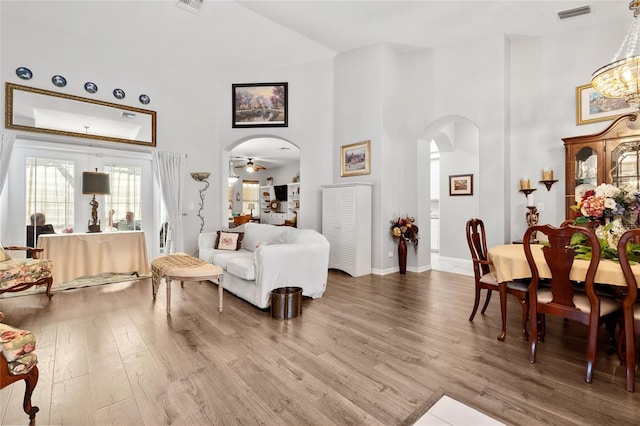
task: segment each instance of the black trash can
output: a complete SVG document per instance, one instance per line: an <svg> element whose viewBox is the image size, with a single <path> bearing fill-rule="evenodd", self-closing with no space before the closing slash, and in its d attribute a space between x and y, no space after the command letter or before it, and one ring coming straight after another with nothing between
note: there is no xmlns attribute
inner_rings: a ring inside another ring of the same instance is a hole
<svg viewBox="0 0 640 426"><path fill-rule="evenodd" d="M277 288L271 291L271 317L277 319L292 319L302 314L302 288L298 287L280 287L282 288Z"/></svg>

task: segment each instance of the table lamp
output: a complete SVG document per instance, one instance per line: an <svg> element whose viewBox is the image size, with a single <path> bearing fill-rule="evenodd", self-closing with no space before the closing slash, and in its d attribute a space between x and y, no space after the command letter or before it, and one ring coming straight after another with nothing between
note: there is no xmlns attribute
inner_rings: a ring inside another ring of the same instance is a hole
<svg viewBox="0 0 640 426"><path fill-rule="evenodd" d="M253 209L255 208L255 204L253 203L249 203L248 206L249 210L250 208L251 214L252 219L253 217Z"/></svg>
<svg viewBox="0 0 640 426"><path fill-rule="evenodd" d="M110 179L109 174L98 172L96 167L95 172L83 172L82 181L82 194L89 194L93 195L91 202L89 203L92 208L91 215L91 219L88 223L88 233L101 232L100 226L100 222L98 219L98 207L99 203L96 200L96 195L110 195Z"/></svg>

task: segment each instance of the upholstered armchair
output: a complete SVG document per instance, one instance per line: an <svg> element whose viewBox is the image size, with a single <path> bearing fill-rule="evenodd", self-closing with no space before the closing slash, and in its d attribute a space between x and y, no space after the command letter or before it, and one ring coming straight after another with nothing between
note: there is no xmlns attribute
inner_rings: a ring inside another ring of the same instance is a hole
<svg viewBox="0 0 640 426"><path fill-rule="evenodd" d="M0 294L7 292L16 292L25 290L33 286L40 285L47 285L46 293L50 300L52 296L51 287L53 282L52 275L52 260L38 259L38 253L43 250L26 247L9 246L5 247L0 246ZM26 251L32 254L32 259L12 259L6 251L17 250Z"/></svg>
<svg viewBox="0 0 640 426"><path fill-rule="evenodd" d="M0 322L0 388L1 389L17 381L24 380L26 388L23 400L23 408L25 412L31 420L35 419L36 414L40 409L36 406L32 406L31 401L31 396L38 382L39 372L37 366L37 356L33 351L35 348L35 338L31 332L14 328ZM4 315L0 311L0 320L1 322Z"/></svg>

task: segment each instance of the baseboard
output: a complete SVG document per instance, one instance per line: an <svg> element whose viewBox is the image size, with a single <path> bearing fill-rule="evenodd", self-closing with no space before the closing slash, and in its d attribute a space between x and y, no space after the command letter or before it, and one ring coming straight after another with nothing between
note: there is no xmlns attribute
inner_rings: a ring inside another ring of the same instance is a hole
<svg viewBox="0 0 640 426"><path fill-rule="evenodd" d="M376 275L386 275L399 272L399 267L398 266L390 268L383 269L373 268L371 270L371 274ZM407 266L407 272L419 273L427 271L432 269L432 265L427 265L425 266L417 267L413 267Z"/></svg>

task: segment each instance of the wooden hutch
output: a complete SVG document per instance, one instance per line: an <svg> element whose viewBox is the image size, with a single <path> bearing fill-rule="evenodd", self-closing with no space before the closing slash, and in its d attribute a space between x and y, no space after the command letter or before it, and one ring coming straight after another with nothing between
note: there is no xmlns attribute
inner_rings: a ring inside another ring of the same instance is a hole
<svg viewBox="0 0 640 426"><path fill-rule="evenodd" d="M602 132L595 134L563 138L566 158L566 188L565 193L566 219L575 219L575 212L569 207L576 204L576 193L580 194L603 183L608 183L619 187L640 190L640 119L634 114L629 114L618 118Z"/></svg>

